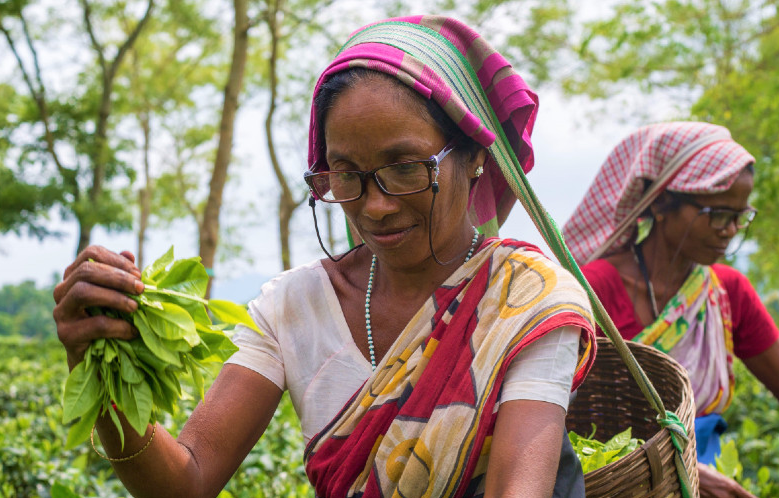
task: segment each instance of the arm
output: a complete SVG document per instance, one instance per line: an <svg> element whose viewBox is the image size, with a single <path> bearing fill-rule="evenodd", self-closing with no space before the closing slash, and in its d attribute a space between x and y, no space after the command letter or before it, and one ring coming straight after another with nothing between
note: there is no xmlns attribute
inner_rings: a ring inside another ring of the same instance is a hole
<svg viewBox="0 0 779 498"><path fill-rule="evenodd" d="M779 340L777 340L763 352L752 357L748 358L742 360L747 367L773 394L779 400Z"/></svg>
<svg viewBox="0 0 779 498"><path fill-rule="evenodd" d="M548 497L552 495L560 456L562 436L564 429L565 410L560 406L542 401L522 400L504 402L500 407L493 436L486 479L485 497Z"/></svg>
<svg viewBox="0 0 779 498"><path fill-rule="evenodd" d="M238 365L226 365L206 395L206 403L200 403L183 428L177 441L159 425L152 444L139 456L127 462L113 463L114 470L133 496L185 496L192 497L217 496L248 453L265 430L279 402L282 392L277 386L263 376ZM99 424L101 440L106 441L107 450L111 456L120 455L118 435L109 419L104 419ZM130 454L138 450L128 444L124 453ZM148 440L150 430L138 443L138 448ZM126 435L134 431L125 429Z"/></svg>
<svg viewBox="0 0 779 498"><path fill-rule="evenodd" d="M280 399L281 390L269 380L242 367L227 365L206 396L207 403L199 405L183 429L178 442L158 425L151 444L139 455L126 462L113 462L114 468L129 490L137 496L215 496L266 428ZM139 294L144 289L131 253L116 254L100 247L92 246L83 251L66 270L62 281L54 290L55 305L54 314L59 338L67 352L68 365L71 369L82 360L88 345L97 338L106 337L130 340L138 333L127 321L101 316L90 316L85 310L91 306L108 307L132 313L138 305L124 294ZM132 455L145 447L152 434L151 426L141 437L124 422L125 446L122 451L117 432L108 417L97 421L97 429L109 457L118 458Z"/></svg>

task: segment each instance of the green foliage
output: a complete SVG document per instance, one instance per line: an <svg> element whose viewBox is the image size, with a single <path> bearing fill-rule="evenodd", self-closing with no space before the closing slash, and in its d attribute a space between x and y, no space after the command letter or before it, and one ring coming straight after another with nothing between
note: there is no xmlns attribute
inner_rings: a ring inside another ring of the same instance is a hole
<svg viewBox="0 0 779 498"><path fill-rule="evenodd" d="M120 157L129 144L117 134L112 104L116 98L112 62L121 65L121 60L106 60L109 54L119 56L125 53L117 48L124 41L112 39L117 23L124 21L134 26L139 25L138 20L128 20L123 12L128 2L95 3L89 12L91 36L87 35L83 16L71 16L68 8L46 9L43 1L5 2L0 25L7 53L12 54L15 66L13 73L3 78L2 84L16 93L13 105L0 105L0 135L5 141L0 159L4 167L13 172L17 184L34 194L34 187L48 189L37 194L38 200L30 199L31 216L35 217L52 204L59 206L64 217L78 220L83 235L88 236L95 224L117 229L129 228L131 219L123 189L134 177L134 170ZM68 57L69 64L47 64L59 57L47 57L55 51L59 56L64 48L79 52L79 57ZM38 225L27 220L23 223L37 236L48 235ZM80 11L82 5L72 2Z"/></svg>
<svg viewBox="0 0 779 498"><path fill-rule="evenodd" d="M193 381L199 400L204 398L204 376L208 371L208 364L221 364L238 349L221 330L225 327L212 325L205 304L217 319L227 325L244 325L259 332L245 308L227 301L203 299L209 278L198 257L174 261L173 246L164 255L143 270L141 278L146 287L140 296L129 296L138 302L138 309L130 315L109 309L87 310L95 313L128 320L140 331L139 337L128 341L102 338L90 343L83 360L71 372L66 382L63 397L63 422L68 423L77 419L68 433L67 447L71 448L86 441L99 415L108 413L117 428L124 445L124 435L121 423L111 407L115 404L138 434L144 434L148 423L156 421L160 411L173 412L175 403L182 395L180 380L185 376Z"/></svg>
<svg viewBox="0 0 779 498"><path fill-rule="evenodd" d="M51 233L45 226L42 221L48 218L48 212L51 207L62 199L62 190L53 182L42 185L20 181L14 171L3 165L0 151L0 233L12 232L18 235L27 234L42 239ZM0 99L4 98L0 94Z"/></svg>
<svg viewBox="0 0 779 498"><path fill-rule="evenodd" d="M619 112L632 119L696 119L726 126L736 140L756 157L753 204L761 211L747 236L758 244L750 259L749 276L762 293L779 288L779 233L774 228L779 222L779 206L775 201L779 195L779 102L775 97L779 89L779 13L774 0L739 0L724 2L717 0L620 0L610 5L608 14L588 21L570 34L570 50L563 50L557 55L565 61L560 72L551 74L549 79L558 81L569 94L583 94L594 98L626 102ZM646 99L636 98L636 90L646 95ZM668 104L676 104L677 108L670 112Z"/></svg>
<svg viewBox="0 0 779 498"><path fill-rule="evenodd" d="M644 443L643 440L632 438L632 428L628 427L625 431L617 434L605 443L599 441L593 438L597 430L593 423L593 431L586 439L572 431L568 433L569 439L582 465L584 474L590 472L614 462L634 451L638 446Z"/></svg>
<svg viewBox="0 0 779 498"><path fill-rule="evenodd" d="M54 303L52 296L52 291L51 287L37 288L34 282L26 281L16 285L6 285L0 288L0 336L19 336L43 338L54 336L54 326L52 320L52 314Z"/></svg>
<svg viewBox="0 0 779 498"><path fill-rule="evenodd" d="M758 496L779 496L779 402L747 369L740 361L735 363L736 386L732 403L724 414L729 427L723 437L723 456L717 463L718 470L737 480L746 488Z"/></svg>
<svg viewBox="0 0 779 498"><path fill-rule="evenodd" d="M18 337L10 338L0 337L0 417L0 496L7 498L49 497L56 498L89 497L112 498L129 496L107 462L99 458L88 444L74 449L65 449L64 444L68 427L61 424L62 408L59 400L67 370L64 349L55 339L33 340ZM272 497L306 497L313 496L302 466L303 443L299 425L288 396L285 395L266 433L252 450L226 487L223 497L247 498ZM192 383L184 382L182 387L187 394L175 404L174 414L164 416L160 423L175 436L197 404ZM209 386L213 378L210 374L205 382Z"/></svg>

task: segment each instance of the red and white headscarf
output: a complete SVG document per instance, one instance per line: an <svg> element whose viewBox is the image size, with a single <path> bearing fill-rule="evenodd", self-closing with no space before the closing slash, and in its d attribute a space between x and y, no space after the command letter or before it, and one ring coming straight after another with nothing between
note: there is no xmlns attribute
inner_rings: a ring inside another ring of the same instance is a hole
<svg viewBox="0 0 779 498"><path fill-rule="evenodd" d="M583 264L623 249L634 238L638 216L665 190L696 194L711 194L727 190L741 171L756 159L734 140L726 128L706 123L694 122L668 122L643 127L620 142L612 151L579 205L563 228L564 239L578 263ZM645 179L653 183L645 189Z"/></svg>

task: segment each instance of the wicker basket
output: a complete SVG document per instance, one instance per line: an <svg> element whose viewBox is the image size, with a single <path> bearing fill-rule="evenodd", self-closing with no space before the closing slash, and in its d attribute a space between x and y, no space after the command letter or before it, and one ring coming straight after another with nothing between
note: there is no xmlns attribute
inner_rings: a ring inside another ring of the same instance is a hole
<svg viewBox="0 0 779 498"><path fill-rule="evenodd" d="M614 347L607 338L599 338L597 359L568 411L567 428L581 435L590 434L593 422L597 427L597 439L604 441L631 426L633 437L644 439L646 443L628 455L609 465L585 474L585 488L588 497L651 497L681 496L679 480L674 462L674 450L669 432L659 426L656 420L657 413L652 409ZM689 476L693 495L697 497L699 484L693 424L695 413L693 392L685 370L669 356L649 346L629 342L628 347L645 372L668 410L675 412L686 428L690 441L683 454L683 460Z"/></svg>

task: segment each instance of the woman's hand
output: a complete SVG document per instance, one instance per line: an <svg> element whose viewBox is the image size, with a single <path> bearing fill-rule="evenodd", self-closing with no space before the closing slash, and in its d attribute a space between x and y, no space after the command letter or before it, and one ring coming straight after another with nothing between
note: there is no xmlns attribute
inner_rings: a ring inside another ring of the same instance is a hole
<svg viewBox="0 0 779 498"><path fill-rule="evenodd" d="M143 290L143 285L140 279L141 273L134 263L134 257L129 251L117 254L99 246L90 246L79 254L76 259L65 271L62 282L55 287L53 294L56 305L53 312L59 339L66 349L69 368L71 369L82 360L88 345L94 340L103 337L130 340L137 332L131 324L127 321L102 315L90 316L86 310L90 307L105 307L128 313L134 312L137 308L137 303L125 294L140 294Z"/></svg>
<svg viewBox="0 0 779 498"><path fill-rule="evenodd" d="M700 483L700 494L701 498L729 498L733 497L744 498L756 498L755 496L744 489L734 480L727 477L705 464L699 463L698 468Z"/></svg>

